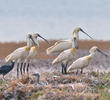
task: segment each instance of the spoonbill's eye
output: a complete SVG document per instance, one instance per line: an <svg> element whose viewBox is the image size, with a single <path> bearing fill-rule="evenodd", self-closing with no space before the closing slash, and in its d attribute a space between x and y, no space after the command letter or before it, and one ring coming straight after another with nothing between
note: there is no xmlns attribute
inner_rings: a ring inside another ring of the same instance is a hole
<svg viewBox="0 0 110 100"><path fill-rule="evenodd" d="M37 36L34 37L37 38Z"/></svg>

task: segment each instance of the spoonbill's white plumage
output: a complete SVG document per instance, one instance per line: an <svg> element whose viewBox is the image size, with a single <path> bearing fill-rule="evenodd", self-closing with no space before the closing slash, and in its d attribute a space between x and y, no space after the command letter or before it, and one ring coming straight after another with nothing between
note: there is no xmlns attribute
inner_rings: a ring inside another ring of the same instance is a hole
<svg viewBox="0 0 110 100"><path fill-rule="evenodd" d="M66 50L72 47L72 39L67 39L69 40L61 40L57 42L52 46L47 49L46 51L47 55L58 52L63 52L61 51Z"/></svg>
<svg viewBox="0 0 110 100"><path fill-rule="evenodd" d="M33 40L38 44L31 47L30 51L29 51L29 53L26 59L24 64L24 67L23 70L25 74L25 68L27 66L26 72L27 71L27 74L29 72L29 64L31 59L35 57L37 54L39 49L39 42L38 42L38 37L42 38L43 40L45 40L47 43L50 43L44 38L40 34L37 33L32 34ZM28 64L26 65L26 63ZM28 63L27 62L28 62Z"/></svg>
<svg viewBox="0 0 110 100"><path fill-rule="evenodd" d="M88 36L92 39L94 39L90 36L79 27L76 27L72 33L73 34L73 38L72 39L64 40L57 41L54 45L48 48L47 49L46 51L48 55L54 53L61 52L68 49L72 47L72 44L74 40L74 44L75 48L78 48L77 42L77 40L76 42L74 38L76 38L76 40L80 39L79 38L79 34L78 34L80 31L87 35Z"/></svg>
<svg viewBox="0 0 110 100"><path fill-rule="evenodd" d="M62 74L66 74L66 70L67 68L68 62L74 59L74 55L75 55L77 49L74 47L74 41L72 47L72 48L65 50L58 55L57 58L54 59L52 63L53 64L61 63L62 69Z"/></svg>
<svg viewBox="0 0 110 100"><path fill-rule="evenodd" d="M27 35L26 40L27 41L27 45L23 47L18 48L6 57L8 56L5 58L6 62L13 61L14 60L15 62L18 62L18 64L17 64L17 77L19 77L19 63L21 63L21 67L22 67L23 63L27 56L28 56L29 52L32 45L32 41L33 41L34 45L36 45L35 41L33 40L32 35L30 34ZM32 40L32 41L31 40Z"/></svg>
<svg viewBox="0 0 110 100"><path fill-rule="evenodd" d="M99 52L107 57L107 55L99 49L97 48L99 47L94 46L89 50L90 54L87 56L85 56L80 58L75 61L68 67L67 72L72 71L70 70L81 69L81 74L83 72L83 68L87 67L92 59L95 57L97 52Z"/></svg>

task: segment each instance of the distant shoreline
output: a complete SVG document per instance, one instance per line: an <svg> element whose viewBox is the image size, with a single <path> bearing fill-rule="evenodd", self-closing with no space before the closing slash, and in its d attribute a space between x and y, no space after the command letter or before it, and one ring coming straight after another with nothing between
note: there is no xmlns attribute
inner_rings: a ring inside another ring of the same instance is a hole
<svg viewBox="0 0 110 100"><path fill-rule="evenodd" d="M13 42L0 42L0 58L2 59L8 55L17 48L21 47L26 45L26 42L21 41L19 42L15 42L11 41ZM95 40L97 41L85 40L80 40L79 42L78 40L79 48L80 49L89 49L93 46L97 46L101 49L104 50L108 50L106 51L110 50L110 41L104 41L100 40L102 41L99 41ZM38 42L40 43L39 47L40 46L38 54L36 57L36 58L45 59L50 59L55 57L55 55L47 55L46 53L46 49L51 46L57 41L59 40L50 40L50 44L48 44L43 41Z"/></svg>

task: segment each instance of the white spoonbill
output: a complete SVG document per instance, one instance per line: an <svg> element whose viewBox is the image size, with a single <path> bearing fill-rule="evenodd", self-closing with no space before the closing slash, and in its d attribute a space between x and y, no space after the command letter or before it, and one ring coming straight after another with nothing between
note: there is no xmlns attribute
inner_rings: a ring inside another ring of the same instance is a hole
<svg viewBox="0 0 110 100"><path fill-rule="evenodd" d="M6 62L8 62L14 60L15 61L18 62L18 64L17 64L17 78L19 78L19 63L21 63L21 66L23 65L23 61L25 60L29 53L30 49L32 45L32 41L33 41L34 45L37 45L33 39L33 38L31 34L29 34L27 35L27 38L26 37L27 45L23 47L18 48L10 54L5 58ZM32 41L31 41L32 40Z"/></svg>
<svg viewBox="0 0 110 100"><path fill-rule="evenodd" d="M54 61L53 59L52 66L54 64L61 63L62 69L62 74L66 74L67 66L69 61L73 60L75 54L77 50L74 46L74 42L73 41L72 48L65 50L59 54L57 58L56 57Z"/></svg>
<svg viewBox="0 0 110 100"><path fill-rule="evenodd" d="M43 38L41 39L45 40L48 44L49 42L39 34L38 33L34 33L32 36L34 40L37 44L37 45L32 46L29 52L29 54L26 59L24 65L23 70L25 74L25 68L27 65L27 69L26 70L28 74L29 71L29 66L30 60L36 56L38 52L39 48L38 37ZM26 66L26 62L28 62L27 64ZM21 70L22 70L22 69L21 68Z"/></svg>
<svg viewBox="0 0 110 100"><path fill-rule="evenodd" d="M67 72L69 72L69 71L77 69L77 70L80 69L81 69L81 74L83 72L83 68L87 67L89 64L91 60L92 59L94 59L92 58L96 56L96 52L98 51L99 52L107 57L109 55L107 55L99 49L97 48L99 47L94 46L89 50L90 54L87 56L82 57L73 62L67 69Z"/></svg>
<svg viewBox="0 0 110 100"><path fill-rule="evenodd" d="M61 52L68 49L72 47L72 44L74 40L74 44L75 48L78 48L77 39L80 39L79 38L79 34L78 34L80 31L87 35L88 36L92 39L94 39L90 36L79 27L76 27L72 33L73 34L73 38L72 39L64 40L57 41L54 45L48 48L47 49L46 51L48 55L54 53ZM74 39L75 37L76 39Z"/></svg>

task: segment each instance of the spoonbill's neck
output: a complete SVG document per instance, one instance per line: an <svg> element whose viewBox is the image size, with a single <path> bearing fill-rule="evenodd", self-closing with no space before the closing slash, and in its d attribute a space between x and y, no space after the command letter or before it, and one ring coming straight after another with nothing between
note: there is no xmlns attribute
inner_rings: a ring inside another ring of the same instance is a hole
<svg viewBox="0 0 110 100"><path fill-rule="evenodd" d="M72 47L70 50L72 54L75 54L76 50L76 48Z"/></svg>
<svg viewBox="0 0 110 100"><path fill-rule="evenodd" d="M96 52L91 52L89 56L94 57L96 54Z"/></svg>
<svg viewBox="0 0 110 100"><path fill-rule="evenodd" d="M37 44L38 45L34 45L35 48L39 48L39 42L37 38L35 41Z"/></svg>
<svg viewBox="0 0 110 100"><path fill-rule="evenodd" d="M76 46L78 46L77 41L76 37L75 39L74 37L72 40L72 48L76 49ZM78 48L77 47L77 49L78 49Z"/></svg>
<svg viewBox="0 0 110 100"><path fill-rule="evenodd" d="M75 48L74 41L74 40L73 38L72 44L72 48Z"/></svg>
<svg viewBox="0 0 110 100"><path fill-rule="evenodd" d="M73 32L73 38L79 39L79 32Z"/></svg>
<svg viewBox="0 0 110 100"><path fill-rule="evenodd" d="M32 46L32 42L28 37L27 41L27 45L30 49Z"/></svg>
<svg viewBox="0 0 110 100"><path fill-rule="evenodd" d="M73 55L76 51L76 49L74 45L74 41L72 41L72 45L71 52Z"/></svg>

